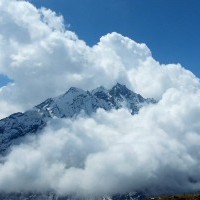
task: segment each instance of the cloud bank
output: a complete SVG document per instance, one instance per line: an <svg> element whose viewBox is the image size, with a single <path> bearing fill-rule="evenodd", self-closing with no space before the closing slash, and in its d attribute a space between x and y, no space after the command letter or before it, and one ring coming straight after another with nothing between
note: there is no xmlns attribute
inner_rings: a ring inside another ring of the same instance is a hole
<svg viewBox="0 0 200 200"><path fill-rule="evenodd" d="M138 115L133 116L125 109L108 112L100 110L90 118L83 116L79 116L75 121L71 120L64 120L56 119L49 124L42 135L31 139L26 143L14 148L8 156L4 158L4 164L0 164L0 189L7 192L14 191L54 191L62 195L68 194L89 195L101 195L134 191L142 191L152 194L191 192L199 190L200 184L200 156L199 151L200 133L199 135L200 125L199 121L200 113L200 107L199 103L200 91L196 96L189 94L187 99L180 91L169 90L157 105L153 105L142 108Z"/></svg>
<svg viewBox="0 0 200 200"><path fill-rule="evenodd" d="M90 118L83 116L78 117L77 120L56 120L52 121L41 136L29 138L27 142L13 149L10 154L1 159L0 170L0 190L9 192L16 191L46 191L53 190L60 194L73 193L97 195L138 190L144 190L151 193L180 192L193 191L199 189L200 173L200 151L199 147L200 137L200 86L198 78L179 64L162 65L152 57L151 52L145 44L139 44L132 40L117 33L111 33L101 37L99 42L91 48L83 41L78 38L76 34L66 29L63 17L46 8L37 9L30 2L10 0L0 0L0 71L15 82L0 88L0 118L17 111L22 111L35 105L48 97L53 97L66 91L69 87L74 86L89 90L101 85L108 88L117 82L121 82L145 97L153 97L159 100L158 104L143 108L138 115L132 116L125 109L109 112L100 110Z"/></svg>

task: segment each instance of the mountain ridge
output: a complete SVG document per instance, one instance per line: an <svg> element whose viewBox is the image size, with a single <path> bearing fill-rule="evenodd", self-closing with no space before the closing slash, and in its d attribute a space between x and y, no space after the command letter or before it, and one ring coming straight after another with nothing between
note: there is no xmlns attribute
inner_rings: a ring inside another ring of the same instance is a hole
<svg viewBox="0 0 200 200"><path fill-rule="evenodd" d="M98 109L103 109L107 111L114 109L119 109L123 107L128 108L132 115L137 114L141 108L145 105L157 103L154 99L150 98L145 99L139 94L135 93L130 90L124 85L118 83L108 90L101 86L97 88L90 91L85 91L76 87L72 87L65 93L53 98L49 98L37 105L31 109L26 111L23 113L15 113L1 120L0 121L0 154L4 155L9 151L10 146L14 145L19 144L25 135L33 134L37 134L46 126L47 122L53 118L72 118L78 115L83 111L86 115L90 115Z"/></svg>
<svg viewBox="0 0 200 200"><path fill-rule="evenodd" d="M0 200L147 200L146 196L142 193L141 192L137 192L131 193L121 194L105 195L101 197L82 197L82 198L70 195L66 196L59 196L51 192L47 193L12 193L8 194L4 193L0 193Z"/></svg>

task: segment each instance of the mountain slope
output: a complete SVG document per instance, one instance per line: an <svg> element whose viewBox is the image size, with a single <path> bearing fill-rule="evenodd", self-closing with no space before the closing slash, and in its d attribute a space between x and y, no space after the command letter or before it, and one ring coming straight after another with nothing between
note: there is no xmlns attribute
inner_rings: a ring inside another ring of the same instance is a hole
<svg viewBox="0 0 200 200"><path fill-rule="evenodd" d="M141 95L137 94L126 88L126 86L122 85L118 83L118 84L114 86L111 90L107 90L102 87L97 88L91 92L82 90L74 87L70 88L66 93L55 98L48 99L39 105L34 108L45 117L53 117L55 116L60 118L65 117L73 117L74 115L78 115L83 110L86 114L90 114L94 112L99 108L106 109L104 110L118 109L124 106L128 107L131 111L132 114L136 114L139 110L144 104L153 103L157 102L153 99L144 99Z"/></svg>
<svg viewBox="0 0 200 200"><path fill-rule="evenodd" d="M24 136L28 134L32 134L39 133L49 120L56 117L59 118L71 118L76 116L82 112L89 115L95 112L100 108L105 110L118 109L122 107L126 107L130 110L131 114L137 114L140 108L144 105L157 102L153 99L148 98L146 99L140 95L135 93L130 90L124 85L118 83L114 87L109 90L102 87L97 88L91 91L86 91L73 87L69 89L66 93L54 98L50 98L46 100L32 109L27 111L23 113L16 113L4 119L0 120L0 154L5 154L8 150L11 145L20 143Z"/></svg>

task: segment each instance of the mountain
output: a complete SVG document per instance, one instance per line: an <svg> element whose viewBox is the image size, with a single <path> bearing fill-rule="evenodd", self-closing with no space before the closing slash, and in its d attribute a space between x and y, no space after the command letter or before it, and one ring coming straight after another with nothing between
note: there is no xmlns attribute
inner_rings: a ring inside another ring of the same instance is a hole
<svg viewBox="0 0 200 200"><path fill-rule="evenodd" d="M130 90L124 85L118 83L109 90L108 90L101 86L91 91L85 91L78 88L72 87L65 93L59 96L54 98L50 98L46 100L40 104L27 111L23 113L17 113L13 114L6 118L0 120L0 154L3 155L7 153L10 146L14 145L19 144L25 135L32 134L38 134L45 126L47 122L53 118L70 118L75 117L81 112L85 112L85 114L89 115L95 112L100 108L108 111L112 109L119 109L123 107L127 107L130 111L132 115L137 114L140 108L145 105L152 103L156 103L155 99L149 98L144 98L139 94L134 93Z"/></svg>
<svg viewBox="0 0 200 200"><path fill-rule="evenodd" d="M50 98L42 103L35 107L36 111L40 113L44 117L56 117L60 118L67 117L72 117L79 114L82 111L89 115L95 112L99 108L106 110L117 109L122 108L120 107L125 106L130 110L132 114L136 114L143 105L150 103L154 103L157 102L153 99L144 99L141 95L137 94L126 88L126 86L121 84L117 83L112 89L108 90L101 86L91 91L86 91L73 87L69 89L66 93L55 98Z"/></svg>

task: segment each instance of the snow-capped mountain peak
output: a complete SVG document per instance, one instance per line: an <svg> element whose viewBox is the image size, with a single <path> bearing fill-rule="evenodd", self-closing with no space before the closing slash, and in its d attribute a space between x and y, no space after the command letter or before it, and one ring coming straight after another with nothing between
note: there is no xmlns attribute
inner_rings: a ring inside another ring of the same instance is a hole
<svg viewBox="0 0 200 200"><path fill-rule="evenodd" d="M62 95L61 96L68 96L68 97L71 96L77 96L81 94L84 94L86 92L83 90L75 87L71 87L67 92ZM58 97L57 98L61 97L60 96Z"/></svg>
<svg viewBox="0 0 200 200"><path fill-rule="evenodd" d="M0 154L6 152L12 144L19 143L20 139L18 138L23 138L24 135L37 133L45 126L47 122L53 118L70 118L75 117L83 111L87 116L93 113L100 108L106 110L116 109L120 109L122 107L126 107L130 110L131 114L137 114L140 108L145 105L157 102L153 99L145 99L140 95L135 93L130 90L124 85L118 83L110 89L106 89L101 86L91 91L85 91L78 88L72 87L65 93L57 97L49 98L40 104L29 110L24 113L17 113L10 116L4 119L0 120Z"/></svg>
<svg viewBox="0 0 200 200"><path fill-rule="evenodd" d="M102 86L98 87L95 89L91 91L91 94L95 95L97 93L108 93L109 91Z"/></svg>
<svg viewBox="0 0 200 200"><path fill-rule="evenodd" d="M110 92L117 93L115 94L120 93L124 94L128 92L129 94L130 91L126 86L119 83L118 82L115 86L114 85L110 91Z"/></svg>

